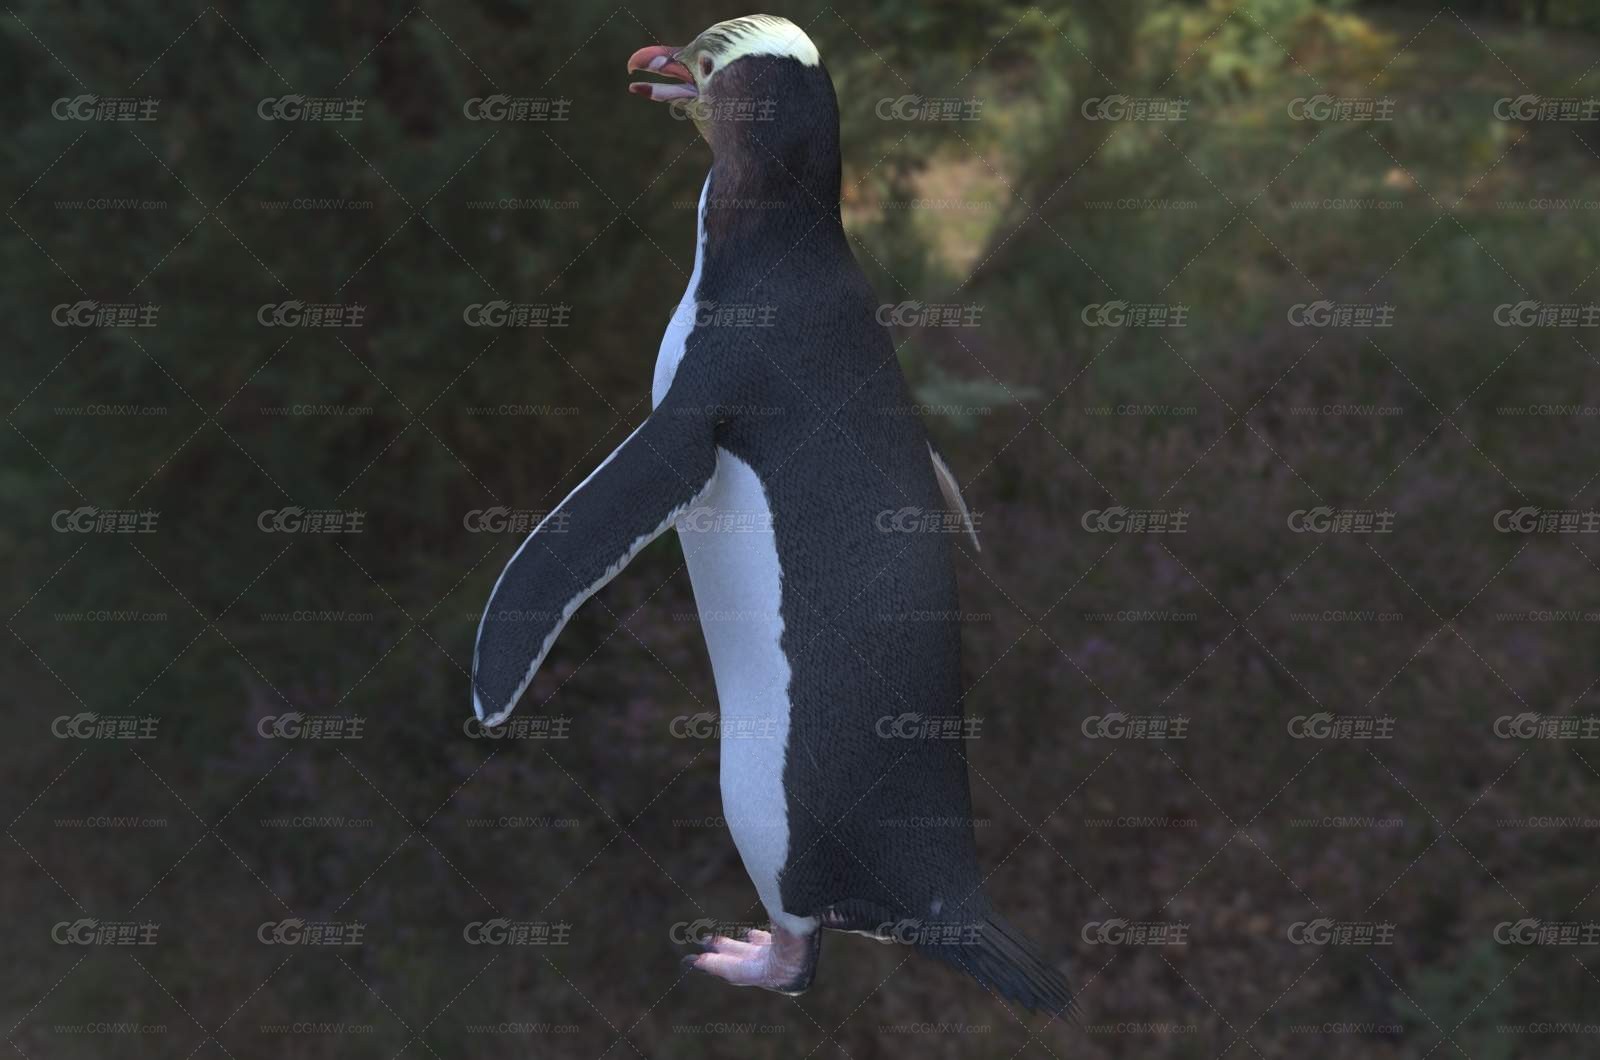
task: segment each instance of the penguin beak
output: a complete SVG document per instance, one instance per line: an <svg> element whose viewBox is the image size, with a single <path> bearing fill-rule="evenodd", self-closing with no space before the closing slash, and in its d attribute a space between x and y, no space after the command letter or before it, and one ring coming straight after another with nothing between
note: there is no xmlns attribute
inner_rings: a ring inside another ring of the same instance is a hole
<svg viewBox="0 0 1600 1060"><path fill-rule="evenodd" d="M644 71L675 79L682 83L668 84L656 82L631 82L627 87L631 93L648 97L656 102L684 98L696 98L698 94L691 72L678 58L683 49L678 47L655 45L639 49L628 59L627 72Z"/></svg>

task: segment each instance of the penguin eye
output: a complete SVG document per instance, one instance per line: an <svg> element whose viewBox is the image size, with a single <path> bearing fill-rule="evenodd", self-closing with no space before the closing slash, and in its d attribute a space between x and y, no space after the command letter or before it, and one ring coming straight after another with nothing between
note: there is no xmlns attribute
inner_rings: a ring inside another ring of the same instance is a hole
<svg viewBox="0 0 1600 1060"><path fill-rule="evenodd" d="M708 56L703 56L700 60L700 70L702 77L709 77L713 70L714 64L712 59Z"/></svg>

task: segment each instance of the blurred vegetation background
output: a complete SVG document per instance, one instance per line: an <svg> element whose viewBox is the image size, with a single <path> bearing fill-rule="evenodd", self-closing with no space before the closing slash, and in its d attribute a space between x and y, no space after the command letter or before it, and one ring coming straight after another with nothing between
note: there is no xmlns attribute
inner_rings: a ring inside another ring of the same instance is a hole
<svg viewBox="0 0 1600 1060"><path fill-rule="evenodd" d="M1600 567L1589 537L1495 533L1499 509L1593 509L1597 419L1507 414L1509 407L1600 401L1593 330L1495 327L1499 304L1594 302L1600 124L1506 120L1496 100L1600 93L1600 12L1580 0L1357 4L1289 0L1018 4L909 2L783 10L816 40L841 98L846 227L885 304L962 305L976 326L896 328L900 357L980 519L985 551L961 558L977 833L997 903L1070 964L1088 1027L1021 1018L943 968L858 939L829 938L817 987L797 1001L679 977L672 924L758 915L718 804L715 740L675 738L670 722L716 704L678 543L668 534L573 620L527 700L572 725L559 742L467 739L467 669L478 612L517 535L468 530L477 511L551 507L646 414L655 347L692 263L693 206L710 157L690 124L624 95L626 56L746 11L710 4L184 5L17 2L0 22L12 123L4 141L8 428L0 474L8 646L5 1024L23 1056L809 1055L1193 1057L1308 1048L1325 1057L1592 1055L1593 1030L1526 1030L1584 1017L1600 990L1592 949L1499 945L1496 923L1596 920L1594 825L1528 825L1594 807L1600 759L1591 744L1496 739L1496 717L1595 710L1597 625L1513 616L1595 606ZM366 923L364 944L337 951L261 945L257 926L287 917ZM158 944L136 950L55 945L51 925L84 917L159 922ZM1188 740L1164 743L1086 739L1084 718L1116 712L1188 717ZM562 947L468 946L462 925L496 916L571 924ZM1091 534L1083 512L1117 505L1187 511L1183 536ZM1292 534L1286 516L1316 506L1393 511L1390 535ZM160 717L151 741L63 741L50 725L79 712ZM1290 924L1319 918L1394 924L1392 945L1306 947L1285 937ZM1392 741L1291 740L1289 720L1317 713L1395 718ZM159 511L155 534L53 533L53 513L84 507ZM259 724L288 712L365 718L359 741L264 740ZM361 534L264 534L258 516L290 506L364 512ZM1094 946L1083 926L1113 918L1188 924L1183 947ZM51 310L83 300L159 306L152 328L62 328ZM290 301L365 306L359 328L263 327L260 307ZM1394 307L1384 329L1294 327L1290 307L1320 300ZM159 100L152 122L60 121L52 105L87 94ZM359 122L263 121L259 101L290 96L362 99ZM493 300L563 306L561 328L472 327L463 310ZM1091 327L1085 308L1111 302L1187 307L1183 328ZM1320 95L1392 101L1386 121L1296 120L1290 102ZM561 101L560 121L471 121L463 107L493 95ZM1107 97L1187 101L1181 122L1096 120ZM978 101L961 122L897 120L884 104L909 97ZM74 1035L84 1021L137 1021L161 1033ZM131 815L161 825L63 825L92 814ZM143 412L85 415L98 402Z"/></svg>

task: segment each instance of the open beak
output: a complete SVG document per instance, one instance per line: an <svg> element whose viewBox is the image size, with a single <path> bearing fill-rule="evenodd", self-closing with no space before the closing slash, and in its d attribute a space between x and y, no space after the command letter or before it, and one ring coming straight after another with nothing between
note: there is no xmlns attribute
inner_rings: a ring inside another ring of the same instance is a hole
<svg viewBox="0 0 1600 1060"><path fill-rule="evenodd" d="M690 70L677 59L682 47L655 45L639 49L628 59L627 72L643 71L674 79L681 83L674 84L655 82L631 82L627 87L631 93L646 96L655 101L667 101L684 98L696 98L698 93Z"/></svg>

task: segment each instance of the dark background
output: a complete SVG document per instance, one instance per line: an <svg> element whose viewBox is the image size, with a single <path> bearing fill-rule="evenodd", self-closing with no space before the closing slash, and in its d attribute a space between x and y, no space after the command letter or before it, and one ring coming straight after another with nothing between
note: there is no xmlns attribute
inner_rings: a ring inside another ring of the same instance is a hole
<svg viewBox="0 0 1600 1060"><path fill-rule="evenodd" d="M1267 2L889 3L780 9L816 40L841 97L846 223L857 255L895 319L902 363L979 519L984 549L960 553L976 826L995 902L1069 968L1086 1014L1080 1029L1015 1012L938 963L852 937L828 937L816 987L796 1000L682 976L684 924L760 915L719 813L712 681L676 539L667 534L574 619L532 688L523 713L568 719L547 739L486 739L466 728L471 641L488 589L519 539L483 511L549 509L645 415L657 341L692 264L693 205L710 158L690 123L624 93L626 56L747 11L715 4L124 5L21 1L0 18L6 342L0 492L7 614L3 1014L21 1056L1279 1056L1589 1056L1595 1039L1600 730L1547 739L1528 716L1587 718L1597 709L1600 547L1586 518L1564 532L1506 532L1503 510L1591 511L1596 503L1600 320L1520 327L1503 306L1595 303L1600 114L1536 121L1503 101L1600 95L1600 18L1577 0L1398 5ZM363 100L357 121L264 120L261 101L293 95ZM1085 513L1116 507L1186 513L1181 535L1102 531ZM263 305L364 306L358 327L263 326ZM466 307L497 300L555 308L551 327L470 326ZM1378 513L1382 533L1306 532L1294 513L1320 507ZM1112 738L1086 718L1186 718L1183 740ZM548 121L471 120L463 108L492 95L543 100ZM156 100L148 121L78 120L83 95ZM1180 327L1112 326L1094 305L1184 306ZM468 943L473 923L554 924L546 945ZM1112 96L1185 102L1180 121L1135 120L1086 102ZM157 306L144 327L80 326L83 302ZM1304 304L1376 306L1381 327L1305 325ZM1385 102L1384 121L1303 115L1317 94ZM1527 920L1577 925L1576 945L1528 944ZM322 922L364 925L356 945L308 945ZM131 512L138 533L101 532L84 509ZM1373 926L1378 938L1322 941L1316 921ZM310 532L321 510L361 514L343 533ZM1379 720L1376 740L1328 728L1355 715ZM957 100L962 121L920 120L938 100ZM1182 935L1134 945L1147 923L1182 926ZM120 946L116 923L157 925ZM312 726L345 718L344 740Z"/></svg>

